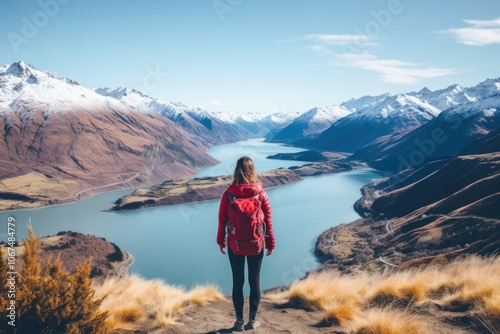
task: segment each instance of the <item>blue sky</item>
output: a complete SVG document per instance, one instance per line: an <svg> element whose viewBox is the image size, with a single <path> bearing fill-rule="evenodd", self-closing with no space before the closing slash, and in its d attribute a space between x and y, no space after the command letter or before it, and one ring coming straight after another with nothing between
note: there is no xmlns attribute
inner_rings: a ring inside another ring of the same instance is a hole
<svg viewBox="0 0 500 334"><path fill-rule="evenodd" d="M500 0L473 1L380 0L161 0L64 0L14 1L0 0L0 63L5 64L23 60L39 69L72 79L89 88L125 86L138 89L150 96L194 106L204 106L213 111L243 112L250 111L271 112L304 111L316 106L328 106L365 95L406 92L423 88L438 89L456 83L471 87L488 78L500 77Z"/></svg>

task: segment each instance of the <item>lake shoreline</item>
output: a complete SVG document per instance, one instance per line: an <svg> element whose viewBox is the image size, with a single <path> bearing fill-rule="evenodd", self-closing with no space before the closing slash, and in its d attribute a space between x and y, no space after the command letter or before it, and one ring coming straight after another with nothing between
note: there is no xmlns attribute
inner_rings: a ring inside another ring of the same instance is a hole
<svg viewBox="0 0 500 334"><path fill-rule="evenodd" d="M163 206L196 203L219 199L232 180L230 174L225 176L207 177L169 181L153 186L149 190L142 189L138 189L128 195L123 196L116 201L114 206L106 211L113 212L124 212L140 210ZM367 168L367 164L352 162L342 162L330 161L328 162L311 163L300 166L294 166L287 168L280 168L263 173L259 173L259 177L265 189L273 188L300 181L305 177L322 175L350 171L357 169Z"/></svg>
<svg viewBox="0 0 500 334"><path fill-rule="evenodd" d="M20 222L33 218L35 229L43 235L52 235L65 230L71 230L101 236L114 242L136 258L131 270L151 279L161 278L173 284L188 286L205 279L215 282L225 291L230 291L230 283L225 273L209 271L208 264L225 265L224 259L217 257L218 253L207 252L195 259L196 270L186 271L183 264L170 257L154 258L155 251L169 253L177 249L177 242L194 236L203 247L212 248L212 239L205 236L214 233L213 221L217 214L217 199L191 203L158 207L153 210L133 210L116 215L107 211L115 200L129 192L122 190L102 193L86 200L69 205L27 211L20 210L13 216ZM379 173L363 164L348 164L338 160L326 165L311 164L300 161L282 161L266 159L268 155L288 151L280 145L271 145L255 140L217 147L210 153L222 163L212 167L201 169L192 179L213 175L229 174L234 168L234 163L241 154L248 154L256 163L258 173L283 167L288 173L323 176L310 178L304 177L302 182L288 183L289 187L267 186L266 191L271 189L276 217L286 222L291 230L284 234L280 249L272 259L273 269L269 271L264 289L289 283L291 278L300 278L311 268L309 263L303 264L297 263L306 259L313 260L315 242L320 233L335 224L355 220L358 216L351 205L360 197L359 189L371 180L379 177ZM310 231L297 232L302 221L306 222L308 218L306 213L309 208L314 211L326 209L330 214L317 216ZM284 251L290 247L292 257L286 258ZM25 237L25 230L19 229L19 238ZM186 251L185 256L191 258L193 251ZM158 248L146 247L152 243L157 244ZM337 218L333 221L328 217L333 213ZM222 190L231 182L227 180ZM298 265L301 269L290 271ZM320 263L314 260L316 268ZM302 199L304 193L310 194ZM329 199L335 199L333 204Z"/></svg>

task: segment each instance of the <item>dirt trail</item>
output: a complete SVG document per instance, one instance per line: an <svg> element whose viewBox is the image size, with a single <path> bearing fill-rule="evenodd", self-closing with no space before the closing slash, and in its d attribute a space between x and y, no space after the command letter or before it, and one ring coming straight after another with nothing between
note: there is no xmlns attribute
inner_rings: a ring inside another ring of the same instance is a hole
<svg viewBox="0 0 500 334"><path fill-rule="evenodd" d="M261 326L254 330L246 330L242 333L268 334L281 333L345 333L340 327L330 326L322 326L323 322L323 312L319 311L308 311L291 307L283 307L263 297L261 301L257 318L261 323ZM174 326L170 328L156 331L152 333L181 334L201 334L232 333L231 328L235 320L235 315L232 302L229 296L225 300L213 302L209 305L190 308L179 320L180 325ZM245 302L244 314L248 315L248 298ZM245 322L249 321L246 317Z"/></svg>

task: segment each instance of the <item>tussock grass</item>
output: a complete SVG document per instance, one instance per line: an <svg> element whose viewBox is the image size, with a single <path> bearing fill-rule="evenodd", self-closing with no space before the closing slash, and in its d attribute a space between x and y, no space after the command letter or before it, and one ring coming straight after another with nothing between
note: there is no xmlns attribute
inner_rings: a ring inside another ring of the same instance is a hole
<svg viewBox="0 0 500 334"><path fill-rule="evenodd" d="M425 320L419 316L386 308L387 309L379 310L375 309L367 312L363 317L359 317L347 326L349 329L350 333L357 334L426 334L430 332L425 323Z"/></svg>
<svg viewBox="0 0 500 334"><path fill-rule="evenodd" d="M268 295L270 299L296 305L306 305L324 312L326 320L339 324L349 329L351 333L429 333L420 315L420 309L434 305L441 309L453 312L470 312L466 316L472 324L482 326L488 332L490 328L500 328L500 256L487 258L471 256L442 265L435 265L419 268L381 273L342 274L334 271L308 275L306 279L294 282L287 290Z"/></svg>
<svg viewBox="0 0 500 334"><path fill-rule="evenodd" d="M108 312L108 324L111 328L133 330L145 324L150 328L166 327L175 324L178 316L183 313L186 308L193 305L203 305L214 300L220 300L224 298L215 286L198 286L188 292L181 288L169 285L160 280L147 280L135 275L130 275L123 278L113 278L107 279L95 286L95 298L102 299L101 310Z"/></svg>
<svg viewBox="0 0 500 334"><path fill-rule="evenodd" d="M309 275L307 279L295 281L287 290L277 293L266 295L270 299L279 302L288 302L291 306L323 310L325 313L325 320L334 323L344 325L357 318L362 314L369 287L370 275L366 274L350 275L343 275L334 271L328 271L317 274Z"/></svg>

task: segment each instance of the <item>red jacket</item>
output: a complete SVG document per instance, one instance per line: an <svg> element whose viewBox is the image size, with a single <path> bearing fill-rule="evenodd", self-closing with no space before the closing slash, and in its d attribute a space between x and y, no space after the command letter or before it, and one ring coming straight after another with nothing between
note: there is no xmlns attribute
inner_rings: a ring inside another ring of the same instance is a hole
<svg viewBox="0 0 500 334"><path fill-rule="evenodd" d="M250 197L259 194L259 198L262 204L261 208L265 216L266 231L265 242L265 248L273 250L275 247L275 241L272 223L271 207L267 193L263 189L261 183L253 183L249 184L244 184L230 185L222 196L220 204L218 222L219 220L217 237L216 242L221 246L226 246L226 226L229 220L229 206L228 191L238 197Z"/></svg>

